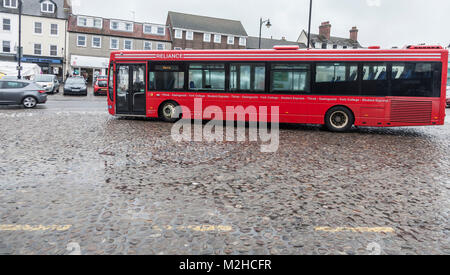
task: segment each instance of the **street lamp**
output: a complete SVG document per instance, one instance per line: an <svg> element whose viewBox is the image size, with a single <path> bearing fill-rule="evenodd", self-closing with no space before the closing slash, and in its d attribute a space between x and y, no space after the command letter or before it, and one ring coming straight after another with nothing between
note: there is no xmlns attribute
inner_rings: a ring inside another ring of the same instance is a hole
<svg viewBox="0 0 450 275"><path fill-rule="evenodd" d="M266 27L269 28L272 26L270 22L270 19L264 20L261 18L260 19L260 25L259 40L259 49L261 49L261 43L262 27L264 23L266 23Z"/></svg>
<svg viewBox="0 0 450 275"><path fill-rule="evenodd" d="M309 17L308 35L307 48L308 50L310 47L310 39L311 29L311 25L312 9L312 0L310 0L310 4Z"/></svg>
<svg viewBox="0 0 450 275"><path fill-rule="evenodd" d="M21 41L22 15L22 0L18 0L19 12L19 33L18 44L19 42L18 49L18 55L17 53L18 59L18 68L17 66L18 74L18 79L20 79L22 78L21 73L22 68L21 67L22 49Z"/></svg>

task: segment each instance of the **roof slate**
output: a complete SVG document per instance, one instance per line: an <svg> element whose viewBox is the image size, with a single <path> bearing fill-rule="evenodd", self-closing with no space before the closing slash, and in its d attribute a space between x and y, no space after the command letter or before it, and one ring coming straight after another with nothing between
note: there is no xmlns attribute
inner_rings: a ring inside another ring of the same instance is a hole
<svg viewBox="0 0 450 275"><path fill-rule="evenodd" d="M307 48L305 47L307 46L302 43L294 42L293 41L281 40L274 39L262 38L261 41L261 49L271 49L275 46L292 46L290 45L298 46L301 48ZM247 40L247 48L250 49L258 49L259 47L259 37L248 37Z"/></svg>
<svg viewBox="0 0 450 275"><path fill-rule="evenodd" d="M311 33L311 42L314 43L325 43L342 46L362 48L358 41L355 41L348 38L335 37L331 36L329 40L324 36L316 34Z"/></svg>
<svg viewBox="0 0 450 275"><path fill-rule="evenodd" d="M62 19L67 19L69 14L64 11L64 4L65 0L48 0L54 3L56 7L56 13L45 13L41 12L41 3L46 0L23 0L23 7L22 14L24 15L44 17ZM0 0L0 12L11 13L16 14L20 13L18 9L6 8L3 5L4 0Z"/></svg>
<svg viewBox="0 0 450 275"><path fill-rule="evenodd" d="M240 21L217 18L202 16L181 13L169 11L168 14L168 19L171 24L173 28L187 29L190 30L206 32L224 34L228 34L238 36L248 36L245 29Z"/></svg>

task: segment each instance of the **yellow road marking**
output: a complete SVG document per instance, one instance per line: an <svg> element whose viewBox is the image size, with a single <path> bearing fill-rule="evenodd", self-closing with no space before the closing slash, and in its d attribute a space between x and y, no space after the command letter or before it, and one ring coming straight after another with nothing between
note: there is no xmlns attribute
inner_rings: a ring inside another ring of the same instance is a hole
<svg viewBox="0 0 450 275"><path fill-rule="evenodd" d="M365 233L395 233L394 229L390 227L338 227L334 228L328 227L317 227L316 226L315 231L319 231L333 233L344 232Z"/></svg>
<svg viewBox="0 0 450 275"><path fill-rule="evenodd" d="M73 225L50 225L46 226L42 225L34 225L36 226L28 225L16 225L10 224L12 225L0 225L0 231L65 231L69 230L72 226Z"/></svg>

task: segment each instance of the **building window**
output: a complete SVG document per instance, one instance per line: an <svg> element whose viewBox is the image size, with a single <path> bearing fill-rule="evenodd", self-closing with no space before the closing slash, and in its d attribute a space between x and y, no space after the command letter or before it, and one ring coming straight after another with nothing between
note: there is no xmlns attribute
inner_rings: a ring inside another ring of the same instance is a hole
<svg viewBox="0 0 450 275"><path fill-rule="evenodd" d="M95 36L93 37L92 38L92 47L95 48L101 48L101 37L97 37Z"/></svg>
<svg viewBox="0 0 450 275"><path fill-rule="evenodd" d="M115 50L119 49L119 40L114 38L111 38L110 45L110 49L114 49Z"/></svg>
<svg viewBox="0 0 450 275"><path fill-rule="evenodd" d="M130 32L133 31L133 24L131 23L125 23L125 30Z"/></svg>
<svg viewBox="0 0 450 275"><path fill-rule="evenodd" d="M132 40L124 40L124 50L132 50Z"/></svg>
<svg viewBox="0 0 450 275"><path fill-rule="evenodd" d="M42 34L42 23L40 22L35 22L34 25L34 34Z"/></svg>
<svg viewBox="0 0 450 275"><path fill-rule="evenodd" d="M144 41L144 50L152 50L152 43L148 41Z"/></svg>
<svg viewBox="0 0 450 275"><path fill-rule="evenodd" d="M77 25L80 26L84 27L87 26L87 18L85 17L77 17Z"/></svg>
<svg viewBox="0 0 450 275"><path fill-rule="evenodd" d="M119 22L115 21L111 21L111 26L110 26L112 30L118 30L119 28Z"/></svg>
<svg viewBox="0 0 450 275"><path fill-rule="evenodd" d="M333 49L337 49L338 47L338 45L334 44L333 47Z"/></svg>
<svg viewBox="0 0 450 275"><path fill-rule="evenodd" d="M41 3L41 12L48 13L54 13L55 9L55 8L54 4L49 1L43 1L45 2Z"/></svg>
<svg viewBox="0 0 450 275"><path fill-rule="evenodd" d="M165 45L161 43L158 43L157 48L159 50L165 50Z"/></svg>
<svg viewBox="0 0 450 275"><path fill-rule="evenodd" d="M2 45L2 49L4 53L10 53L11 51L11 45L10 41L3 41Z"/></svg>
<svg viewBox="0 0 450 275"><path fill-rule="evenodd" d="M86 36L84 35L78 35L77 38L77 46L80 47L86 47Z"/></svg>
<svg viewBox="0 0 450 275"><path fill-rule="evenodd" d="M42 45L40 44L34 44L34 54L37 55L42 55Z"/></svg>
<svg viewBox="0 0 450 275"><path fill-rule="evenodd" d="M211 40L211 34L207 33L206 34L205 32L203 41L206 42L210 42Z"/></svg>
<svg viewBox="0 0 450 275"><path fill-rule="evenodd" d="M230 45L234 45L234 36L228 36L227 40L227 44Z"/></svg>
<svg viewBox="0 0 450 275"><path fill-rule="evenodd" d="M193 40L194 34L192 31L187 31L186 34L186 40Z"/></svg>
<svg viewBox="0 0 450 275"><path fill-rule="evenodd" d="M183 31L179 29L175 29L175 38L178 39L182 39Z"/></svg>
<svg viewBox="0 0 450 275"><path fill-rule="evenodd" d="M17 0L4 0L3 2L3 6L7 8L16 8L18 7L18 3Z"/></svg>
<svg viewBox="0 0 450 275"><path fill-rule="evenodd" d="M50 56L57 56L57 46L55 45L50 45Z"/></svg>
<svg viewBox="0 0 450 275"><path fill-rule="evenodd" d="M56 24L51 24L51 28L50 33L51 35L56 36L58 35L58 25Z"/></svg>
<svg viewBox="0 0 450 275"><path fill-rule="evenodd" d="M216 34L215 36L214 34L214 43L221 43L221 35Z"/></svg>
<svg viewBox="0 0 450 275"><path fill-rule="evenodd" d="M244 37L240 37L239 40L239 45L242 46L246 46L246 38Z"/></svg>
<svg viewBox="0 0 450 275"><path fill-rule="evenodd" d="M102 28L103 20L99 18L95 18L93 22L95 28L99 28L100 29Z"/></svg>
<svg viewBox="0 0 450 275"><path fill-rule="evenodd" d="M165 27L159 26L157 28L157 34L160 35L165 35Z"/></svg>
<svg viewBox="0 0 450 275"><path fill-rule="evenodd" d="M6 31L10 31L11 29L11 19L7 18L4 18L3 21L3 30Z"/></svg>
<svg viewBox="0 0 450 275"><path fill-rule="evenodd" d="M144 25L144 33L149 34L153 33L152 32L152 26L150 25Z"/></svg>
<svg viewBox="0 0 450 275"><path fill-rule="evenodd" d="M327 43L322 43L322 49L327 49Z"/></svg>
<svg viewBox="0 0 450 275"><path fill-rule="evenodd" d="M174 50L182 50L182 48L180 47L175 47ZM449 75L450 77L450 74Z"/></svg>

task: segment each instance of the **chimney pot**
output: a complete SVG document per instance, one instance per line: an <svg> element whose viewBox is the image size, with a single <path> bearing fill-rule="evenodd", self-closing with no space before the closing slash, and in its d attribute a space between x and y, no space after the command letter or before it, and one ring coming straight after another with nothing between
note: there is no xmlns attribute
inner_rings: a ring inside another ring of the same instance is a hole
<svg viewBox="0 0 450 275"><path fill-rule="evenodd" d="M323 22L319 28L319 35L322 36L324 36L328 41L331 37L331 25L329 21L325 21L327 22Z"/></svg>

